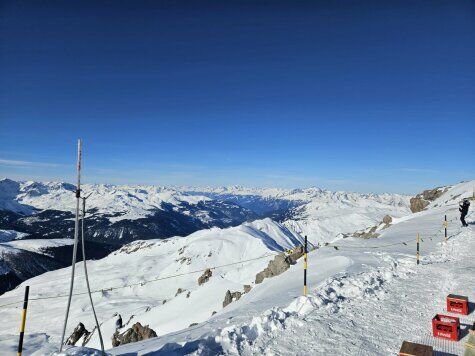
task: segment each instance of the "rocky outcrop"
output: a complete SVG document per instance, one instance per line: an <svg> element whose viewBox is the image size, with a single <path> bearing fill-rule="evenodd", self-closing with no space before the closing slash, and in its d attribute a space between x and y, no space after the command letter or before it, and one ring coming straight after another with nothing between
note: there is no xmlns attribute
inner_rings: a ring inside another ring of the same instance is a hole
<svg viewBox="0 0 475 356"><path fill-rule="evenodd" d="M423 192L410 199L410 210L414 213L424 210L431 202L435 200L441 196L446 192L447 192L448 188L443 189L440 187L437 188L423 191Z"/></svg>
<svg viewBox="0 0 475 356"><path fill-rule="evenodd" d="M287 270L291 265L295 264L298 259L303 255L304 251L302 246L298 246L291 251L288 255L282 254L277 255L274 259L270 261L267 267L256 275L255 283L257 284L261 283L266 278L270 278L281 274Z"/></svg>
<svg viewBox="0 0 475 356"><path fill-rule="evenodd" d="M117 347L117 346L139 341L149 339L157 336L156 332L152 329L147 326L149 325L143 326L138 322L130 328L121 334L117 331L113 334L112 339L112 343L113 347Z"/></svg>
<svg viewBox="0 0 475 356"><path fill-rule="evenodd" d="M358 231L354 233L353 232L353 237L360 238L368 239L371 238L376 238L380 236L380 234L376 232L378 226L373 226L368 230Z"/></svg>
<svg viewBox="0 0 475 356"><path fill-rule="evenodd" d="M251 292L249 291L253 288L252 287L251 285L244 285L244 293L246 293Z"/></svg>
<svg viewBox="0 0 475 356"><path fill-rule="evenodd" d="M211 269L207 268L204 272L198 279L198 285L200 285L200 286L205 283L208 282L212 275L212 273Z"/></svg>
<svg viewBox="0 0 475 356"><path fill-rule="evenodd" d="M385 224L385 228L391 225L391 224L393 220L391 216L387 215L386 214L383 218L382 222Z"/></svg>
<svg viewBox="0 0 475 356"><path fill-rule="evenodd" d="M66 341L64 345L73 345L73 346L83 337L85 338L83 339L88 341L88 337L90 333L81 322L80 322L73 332ZM83 345L85 344L83 341Z"/></svg>
<svg viewBox="0 0 475 356"><path fill-rule="evenodd" d="M228 305L234 301L239 300L242 295L242 293L238 291L234 292L232 292L229 290L228 290L225 295L225 297L223 303L223 308L224 308Z"/></svg>
<svg viewBox="0 0 475 356"><path fill-rule="evenodd" d="M357 238L361 238L368 239L373 238L377 238L381 235L378 232L391 226L393 220L391 216L387 215L386 214L383 218L382 222L377 225L370 228L364 229L366 230L357 231L352 234L344 236L351 236Z"/></svg>

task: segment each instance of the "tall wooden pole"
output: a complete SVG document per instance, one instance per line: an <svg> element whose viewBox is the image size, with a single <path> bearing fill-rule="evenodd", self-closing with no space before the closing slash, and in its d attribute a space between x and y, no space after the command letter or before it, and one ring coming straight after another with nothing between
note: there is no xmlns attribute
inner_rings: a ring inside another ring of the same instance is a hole
<svg viewBox="0 0 475 356"><path fill-rule="evenodd" d="M419 249L420 241L420 237L419 233L417 233L416 238L417 251L416 252L417 265L419 265L420 261L419 263L420 255Z"/></svg>
<svg viewBox="0 0 475 356"><path fill-rule="evenodd" d="M22 312L21 319L20 331L18 348L17 352L17 356L21 356L22 352L24 336L26 321L27 308L28 304L29 290L29 286L26 286L25 289L24 299L23 308Z"/></svg>
<svg viewBox="0 0 475 356"><path fill-rule="evenodd" d="M305 236L304 249L304 288L303 293L305 297L307 294L307 255L308 250L307 249L307 236Z"/></svg>

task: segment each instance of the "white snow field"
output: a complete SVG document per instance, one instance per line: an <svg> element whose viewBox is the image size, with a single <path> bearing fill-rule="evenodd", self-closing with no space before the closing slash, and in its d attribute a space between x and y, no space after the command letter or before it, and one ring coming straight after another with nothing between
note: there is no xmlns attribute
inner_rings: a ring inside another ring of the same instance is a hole
<svg viewBox="0 0 475 356"><path fill-rule="evenodd" d="M212 229L197 232L187 237L160 241L137 241L101 260L89 262L88 266L93 290L134 285L93 294L108 352L113 355L154 355L213 354L320 355L396 355L403 340L433 344L438 352L456 355L462 354L462 343L435 340L431 336L431 318L437 313L444 313L445 298L448 293L467 295L473 302L475 279L475 215L472 211L467 218L469 228L461 228L458 219L458 204L461 198L471 196L475 181L454 185L424 211L394 219L392 226L380 231L381 237L372 239L340 238L309 253L308 273L309 295L302 297L303 259L282 274L254 285L255 274L265 268L274 254L302 243L301 237L284 226L267 219L227 229ZM31 300L28 312L25 346L25 355L47 355L57 351L67 298L36 299L67 294L70 267L32 278L0 298L0 354L15 353L24 286L31 285ZM110 343L117 311L126 323L140 322L157 331L157 338L113 348ZM67 335L81 320L89 331L95 326L86 293L74 296ZM245 284L253 285L252 290L226 307L222 307L225 290L242 291ZM197 280L205 267L224 266L212 270L213 274L207 283L198 286ZM79 263L75 292L84 293L85 289L82 267ZM416 266L416 232L421 234L421 264ZM467 317L462 317L462 335L466 336L468 324L474 321L474 311ZM442 222L446 213L449 219L449 240L444 242ZM87 347L99 348L96 331ZM75 354L91 354L91 350L77 348L70 351ZM176 296L178 287L186 290Z"/></svg>

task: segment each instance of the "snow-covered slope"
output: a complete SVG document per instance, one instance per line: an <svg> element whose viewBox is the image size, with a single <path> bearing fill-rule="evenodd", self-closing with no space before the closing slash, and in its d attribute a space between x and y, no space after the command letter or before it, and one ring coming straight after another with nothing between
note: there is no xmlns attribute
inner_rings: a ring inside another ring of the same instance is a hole
<svg viewBox="0 0 475 356"><path fill-rule="evenodd" d="M244 292L244 285L253 285L257 273L263 270L276 254L302 244L301 238L283 226L269 219L265 219L226 229L214 228L197 232L186 237L178 237L165 240L137 241L124 246L104 259L89 262L88 267L92 289L105 291L93 294L101 320L107 347L111 347L111 336L114 331L115 313L120 313L126 323L133 315L132 322L139 321L149 325L160 335L185 329L191 324L204 322L210 318L213 312L221 312L226 290ZM50 300L34 301L30 307L28 328L29 332L45 332L51 336L50 342L58 342L66 298ZM33 298L67 293L70 269L66 268L44 274L28 280ZM87 295L75 296L73 304L69 332L81 321L91 330L93 326ZM7 322L0 326L0 334L11 333L16 329L16 308L1 310ZM22 286L0 298L0 305L17 300L23 291ZM206 268L212 268L212 275L206 283L198 285L198 279ZM79 265L76 291L83 291L85 287L81 266ZM96 333L88 346L100 346ZM130 287L108 290L109 287L119 287L130 284ZM48 310L48 321L44 317L44 310Z"/></svg>
<svg viewBox="0 0 475 356"><path fill-rule="evenodd" d="M25 280L48 271L70 265L73 240L65 238L61 239L29 239L27 235L13 230L0 230L0 295L5 292L15 287L20 283ZM102 246L92 242L87 242L88 250L90 251L89 258L98 258L103 257L111 251L103 248Z"/></svg>
<svg viewBox="0 0 475 356"><path fill-rule="evenodd" d="M214 226L222 228L239 225L244 222L270 217L302 235L307 235L312 242L331 241L345 233L349 233L375 225L387 214L397 217L409 212L409 197L393 194L362 194L326 191L316 188L291 190L279 189L253 189L238 187L214 189L209 188L95 185L86 184L82 186L84 195L92 193L88 200L88 217L86 223L86 239L99 243L97 256L135 240L185 236L199 230L208 229ZM69 183L51 182L18 182L3 178L0 182L0 229L22 232L15 239L60 239L73 237L75 198L75 187Z"/></svg>
<svg viewBox="0 0 475 356"><path fill-rule="evenodd" d="M344 234L352 233L358 230L378 224L387 213L394 217L400 217L409 214L409 201L410 197L398 194L363 194L347 192L333 192L317 188L297 189L253 189L236 186L213 189L209 188L181 188L190 192L215 198L230 200L250 209L257 207L262 211L268 212L273 211L278 219L283 222L286 226L303 235L307 235L314 243L332 241Z"/></svg>
<svg viewBox="0 0 475 356"><path fill-rule="evenodd" d="M397 219L375 239L343 238L309 253L309 294L307 298L300 297L302 290L302 260L282 274L257 285L252 284L256 273L264 268L273 256L259 258L301 243L301 238L283 226L268 220L245 224L235 228L201 231L184 238L173 238L166 241L139 241L129 244L107 258L90 263L90 273L94 289L127 285L134 286L94 294L107 344L113 331L114 313L121 312L123 320L148 324L159 334L159 338L115 348L110 353L133 355L154 352L185 354L192 352L199 354L294 354L299 350L315 354L356 354L375 355L396 353L403 339L425 341L430 330L430 320L435 312L442 312L445 295L449 293L466 294L472 300L475 275L472 271L475 237L473 222L475 215L471 212L468 217L470 227L462 229L458 221L457 204L461 198L471 196L475 181L454 185L436 202L424 211ZM28 329L35 350L27 349L43 355L57 345L65 302L64 298L32 301L29 314ZM66 293L69 269L62 269L28 280L33 297ZM1 309L6 321L0 325L0 348L8 348L17 329L19 310L10 306ZM86 295L75 296L68 333L81 320L89 330L94 326ZM243 292L244 284L254 285L252 290L225 308L221 305L226 290ZM0 297L0 305L12 302L21 303L21 287ZM422 235L421 265L415 265L415 236L418 231ZM197 279L206 267L224 266L213 270L209 281L198 287ZM445 213L449 219L449 241L444 243L442 224ZM84 281L80 275L76 291L84 291ZM417 315L403 330L400 325L407 322L407 315ZM95 335L89 346L99 346ZM40 343L43 333L51 337ZM232 264L243 259L253 261ZM178 287L185 291L176 295ZM454 346L454 355L461 350ZM473 315L466 322L473 321Z"/></svg>

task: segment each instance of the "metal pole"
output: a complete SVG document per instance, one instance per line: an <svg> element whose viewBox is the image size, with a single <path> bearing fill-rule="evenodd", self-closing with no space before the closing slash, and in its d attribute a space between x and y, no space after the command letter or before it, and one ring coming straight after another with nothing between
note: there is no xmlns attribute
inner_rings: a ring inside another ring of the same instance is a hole
<svg viewBox="0 0 475 356"><path fill-rule="evenodd" d="M85 273L85 277L88 291L89 298L91 305L97 328L101 346L102 354L105 355L104 349L104 345L102 335L93 302L90 287L88 276L85 249L84 227L84 223L86 211L86 200L92 193L86 197L82 198L83 203L82 206L81 232L82 250L83 264Z"/></svg>
<svg viewBox="0 0 475 356"><path fill-rule="evenodd" d="M305 236L304 249L304 293L303 291L304 296L307 296L307 258L307 236Z"/></svg>
<svg viewBox="0 0 475 356"><path fill-rule="evenodd" d="M417 261L417 265L419 265L419 261L420 255L419 251L420 239L419 233L418 232L416 238L417 250L416 255Z"/></svg>
<svg viewBox="0 0 475 356"><path fill-rule="evenodd" d="M20 332L17 356L21 356L22 354L23 342L24 338L24 334L26 322L26 318L28 302L29 290L29 286L26 286L25 289L24 300L22 313L21 318Z"/></svg>
<svg viewBox="0 0 475 356"><path fill-rule="evenodd" d="M71 276L69 294L68 302L64 321L61 342L60 348L60 352L62 352L67 325L73 290L74 284L75 267L76 261L78 243L79 229L80 200L80 192L81 154L82 144L81 139L78 139L77 167L77 178L76 201L76 214L75 223L74 244L72 260Z"/></svg>

